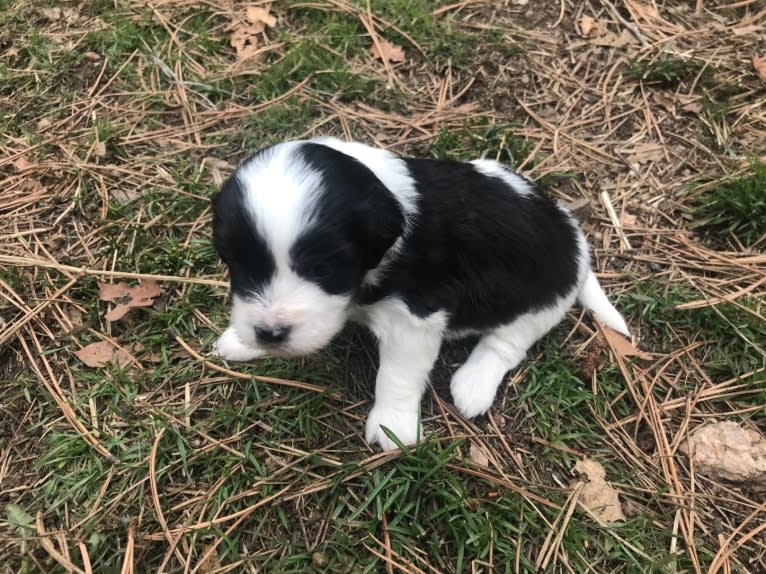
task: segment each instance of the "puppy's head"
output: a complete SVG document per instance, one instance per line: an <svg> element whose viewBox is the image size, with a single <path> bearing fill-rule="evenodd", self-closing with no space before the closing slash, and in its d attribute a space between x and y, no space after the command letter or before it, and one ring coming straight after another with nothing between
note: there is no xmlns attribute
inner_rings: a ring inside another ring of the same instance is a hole
<svg viewBox="0 0 766 574"><path fill-rule="evenodd" d="M400 206L391 193L369 169L353 158L323 145L307 142L289 142L263 150L243 163L225 183L213 201L213 239L216 250L229 269L232 295L232 324L241 342L275 356L297 356L317 351L340 331L346 321L349 309L366 273L375 268L403 231L404 219Z"/></svg>

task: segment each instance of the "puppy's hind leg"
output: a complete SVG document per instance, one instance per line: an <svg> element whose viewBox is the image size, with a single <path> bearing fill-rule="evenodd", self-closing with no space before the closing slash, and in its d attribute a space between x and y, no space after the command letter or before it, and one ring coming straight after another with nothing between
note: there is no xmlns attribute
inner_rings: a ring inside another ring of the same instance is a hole
<svg viewBox="0 0 766 574"><path fill-rule="evenodd" d="M463 416L467 418L472 418L486 412L492 405L498 388L503 381L505 374L523 359L526 349L518 349L513 342L504 341L492 333L483 337L478 343L467 360L453 375L450 386L454 404Z"/></svg>
<svg viewBox="0 0 766 574"><path fill-rule="evenodd" d="M512 322L496 329L481 338L466 362L456 371L451 380L451 391L455 406L465 418L472 418L486 412L494 401L497 390L503 381L505 374L516 367L524 358L529 348L562 319L571 302L567 300L553 308L522 315Z"/></svg>

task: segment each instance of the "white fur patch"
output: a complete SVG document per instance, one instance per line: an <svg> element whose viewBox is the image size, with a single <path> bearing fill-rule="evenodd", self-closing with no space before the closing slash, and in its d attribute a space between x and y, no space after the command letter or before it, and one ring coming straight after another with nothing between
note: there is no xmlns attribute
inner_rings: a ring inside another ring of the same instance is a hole
<svg viewBox="0 0 766 574"><path fill-rule="evenodd" d="M265 240L276 259L283 262L287 260L289 250L298 236L310 225L323 184L322 176L303 162L297 154L299 142L288 142L276 146L264 152L243 165L237 173L237 180L244 193L245 206L261 235Z"/></svg>
<svg viewBox="0 0 766 574"><path fill-rule="evenodd" d="M499 178L509 185L514 191L520 195L529 195L534 193L532 186L523 178L506 167L498 161L486 159L471 160L471 164L482 174L486 176Z"/></svg>
<svg viewBox="0 0 766 574"><path fill-rule="evenodd" d="M413 444L419 439L418 424L421 397L425 389L431 369L438 355L448 320L446 312L438 312L422 319L413 315L402 301L393 298L383 300L364 309L368 325L379 340L380 364L376 379L375 394L375 404L367 420L366 437L370 444L379 443L384 450L396 449L396 444L383 432L381 425L392 431L403 444Z"/></svg>

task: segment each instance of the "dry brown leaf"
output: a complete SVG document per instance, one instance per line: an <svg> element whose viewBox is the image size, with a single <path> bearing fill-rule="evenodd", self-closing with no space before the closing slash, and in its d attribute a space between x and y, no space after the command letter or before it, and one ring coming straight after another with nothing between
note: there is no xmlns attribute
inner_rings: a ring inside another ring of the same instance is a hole
<svg viewBox="0 0 766 574"><path fill-rule="evenodd" d="M478 465L483 467L487 467L489 463L489 459L482 449L475 443L471 441L469 449L469 458Z"/></svg>
<svg viewBox="0 0 766 574"><path fill-rule="evenodd" d="M588 482L584 483L580 495L580 502L600 519L608 523L620 520L625 520L617 491L605 480L606 472L602 465L595 461L586 458L575 463L574 471L587 477Z"/></svg>
<svg viewBox="0 0 766 574"><path fill-rule="evenodd" d="M73 8L50 7L48 8L43 8L39 9L39 13L44 17L49 20L54 21L59 20L63 18L68 20L75 16L76 10Z"/></svg>
<svg viewBox="0 0 766 574"><path fill-rule="evenodd" d="M591 43L595 45L602 46L620 48L627 46L628 44L637 43L637 39L628 30L624 29L620 33L619 35L613 32L609 31L599 36L591 38Z"/></svg>
<svg viewBox="0 0 766 574"><path fill-rule="evenodd" d="M607 31L598 20L595 19L590 16L585 15L580 18L578 23L579 25L581 36L588 38L592 38L604 35Z"/></svg>
<svg viewBox="0 0 766 574"><path fill-rule="evenodd" d="M267 27L276 27L276 20L273 16L269 14L270 8L270 4L264 7L251 5L246 7L245 14L243 18L234 24L233 31L230 41L231 46L235 48L238 61L244 61L250 59L258 53L258 47L259 35L263 33Z"/></svg>
<svg viewBox="0 0 766 574"><path fill-rule="evenodd" d="M635 356L641 359L647 360L651 359L651 355L641 351L634 346L631 341L621 334L613 330L608 327L604 326L603 330L610 347L618 354L623 357Z"/></svg>
<svg viewBox="0 0 766 574"><path fill-rule="evenodd" d="M266 26L271 27L276 27L276 18L269 13L271 7L267 5L266 7L254 6L248 6L246 9L246 17L251 22L253 29L258 29L258 33L263 32Z"/></svg>
<svg viewBox="0 0 766 574"><path fill-rule="evenodd" d="M129 189L113 188L109 190L110 197L116 202L121 205L126 204L134 200L140 196L140 194L138 190L134 188Z"/></svg>
<svg viewBox="0 0 766 574"><path fill-rule="evenodd" d="M752 64L755 71L761 80L766 81L766 58L761 58L755 55L752 60Z"/></svg>
<svg viewBox="0 0 766 574"><path fill-rule="evenodd" d="M690 102L682 105L681 109L696 115L702 112L704 106L698 101L694 102Z"/></svg>
<svg viewBox="0 0 766 574"><path fill-rule="evenodd" d="M19 156L17 159L12 162L12 164L17 171L22 172L27 170L31 168L32 164L23 156Z"/></svg>
<svg viewBox="0 0 766 574"><path fill-rule="evenodd" d="M103 301L109 301L117 304L112 310L105 314L105 318L110 321L115 321L120 319L127 314L130 309L137 307L146 307L152 305L156 297L161 294L161 290L159 286L155 281L149 280L144 280L138 286L130 287L123 283L115 284L107 284L99 282L99 299Z"/></svg>
<svg viewBox="0 0 766 574"><path fill-rule="evenodd" d="M204 549L202 554L205 555L208 551L210 554L204 561L200 563L198 567L201 574L209 574L217 571L222 567L216 550L216 546L210 545Z"/></svg>
<svg viewBox="0 0 766 574"><path fill-rule="evenodd" d="M674 116L675 118L677 114L677 108L690 113L697 114L701 112L703 108L700 96L674 93L669 93L656 91L651 93L651 98Z"/></svg>
<svg viewBox="0 0 766 574"><path fill-rule="evenodd" d="M132 357L127 351L117 348L107 341L99 341L101 342L92 343L79 350L74 353L85 365L96 368L105 366L108 363L115 363L121 366L125 366L132 361Z"/></svg>
<svg viewBox="0 0 766 574"><path fill-rule="evenodd" d="M637 144L631 148L618 150L625 154L632 163L645 163L660 160L664 158L664 148L661 144L649 142Z"/></svg>
<svg viewBox="0 0 766 574"><path fill-rule="evenodd" d="M735 422L725 421L699 427L692 433L687 442L681 445L680 450L691 456L695 472L711 477L741 484L757 490L766 490L766 439L753 430L745 429Z"/></svg>
<svg viewBox="0 0 766 574"><path fill-rule="evenodd" d="M377 59L380 59L385 62L402 62L406 59L402 47L393 44L383 39L379 39L380 51L379 53L377 44L373 44L371 51L372 56Z"/></svg>
<svg viewBox="0 0 766 574"><path fill-rule="evenodd" d="M660 18L659 12L657 10L653 5L644 2L633 0L628 0L627 4L633 9L638 17L648 20L655 20Z"/></svg>
<svg viewBox="0 0 766 574"><path fill-rule="evenodd" d="M633 214L627 212L623 212L620 216L620 221L623 227L631 227L636 225L637 221L637 217Z"/></svg>

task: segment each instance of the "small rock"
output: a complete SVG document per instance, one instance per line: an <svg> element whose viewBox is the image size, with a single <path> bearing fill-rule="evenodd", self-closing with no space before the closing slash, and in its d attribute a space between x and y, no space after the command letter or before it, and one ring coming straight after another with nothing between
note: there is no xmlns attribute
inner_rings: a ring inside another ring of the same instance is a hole
<svg viewBox="0 0 766 574"><path fill-rule="evenodd" d="M682 444L680 450L690 456L696 472L712 478L739 484L760 491L766 491L766 439L753 430L745 429L735 422L725 421L699 427L690 436L688 442Z"/></svg>
<svg viewBox="0 0 766 574"><path fill-rule="evenodd" d="M328 564L328 559L326 555L321 552L317 551L312 554L312 563L315 568L325 568Z"/></svg>

